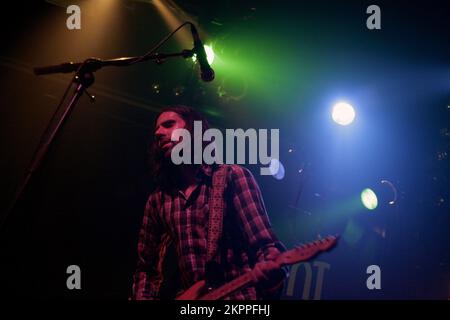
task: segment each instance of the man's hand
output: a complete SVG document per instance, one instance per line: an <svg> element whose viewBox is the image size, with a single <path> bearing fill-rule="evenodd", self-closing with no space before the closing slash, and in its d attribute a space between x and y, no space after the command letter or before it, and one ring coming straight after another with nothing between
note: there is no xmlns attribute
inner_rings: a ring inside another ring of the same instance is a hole
<svg viewBox="0 0 450 320"><path fill-rule="evenodd" d="M258 282L263 282L267 281L270 282L274 277L278 276L279 270L281 266L275 262L276 257L281 253L276 247L271 247L267 249L267 253L265 256L265 260L257 263L254 268L254 274Z"/></svg>
<svg viewBox="0 0 450 320"><path fill-rule="evenodd" d="M258 285L257 285L262 291L263 299L279 299L283 287L284 281L288 274L287 270L279 265L275 260L281 252L275 247L270 247L265 250L265 256L263 261L258 262L255 266L253 270L253 274Z"/></svg>
<svg viewBox="0 0 450 320"><path fill-rule="evenodd" d="M258 282L270 281L270 280L275 273L275 272L279 270L279 266L276 262L272 261L264 261L256 264L253 270L257 281Z"/></svg>

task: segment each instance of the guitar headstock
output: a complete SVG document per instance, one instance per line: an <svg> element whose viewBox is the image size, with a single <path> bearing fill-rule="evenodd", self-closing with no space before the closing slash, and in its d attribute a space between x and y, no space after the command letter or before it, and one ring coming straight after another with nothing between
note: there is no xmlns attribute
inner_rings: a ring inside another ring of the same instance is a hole
<svg viewBox="0 0 450 320"><path fill-rule="evenodd" d="M327 236L326 238L315 240L315 241L300 245L293 249L288 251L284 252L277 257L276 260L280 265L288 265L293 264L310 259L314 256L320 252L326 251L332 248L337 242L339 236Z"/></svg>

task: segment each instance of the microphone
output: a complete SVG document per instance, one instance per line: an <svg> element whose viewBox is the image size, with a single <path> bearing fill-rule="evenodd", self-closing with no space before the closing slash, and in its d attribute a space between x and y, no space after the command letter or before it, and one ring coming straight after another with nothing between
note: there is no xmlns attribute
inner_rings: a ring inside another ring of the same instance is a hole
<svg viewBox="0 0 450 320"><path fill-rule="evenodd" d="M194 47L193 51L196 53L197 60L199 64L200 68L200 71L201 79L206 82L212 81L214 79L215 75L214 71L210 66L207 60L207 56L202 42L201 41L198 33L197 30L193 24L191 24L191 32L193 37Z"/></svg>

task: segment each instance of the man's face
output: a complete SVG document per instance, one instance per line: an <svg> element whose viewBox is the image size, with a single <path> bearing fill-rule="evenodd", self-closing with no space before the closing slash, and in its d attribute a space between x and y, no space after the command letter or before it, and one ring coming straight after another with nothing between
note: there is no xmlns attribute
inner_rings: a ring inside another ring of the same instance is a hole
<svg viewBox="0 0 450 320"><path fill-rule="evenodd" d="M174 130L181 128L185 128L186 124L184 120L176 113L171 111L167 111L162 113L158 118L155 127L155 136L157 144L159 148L163 153L165 158L169 158L171 154L172 148L179 142L171 141L171 137Z"/></svg>

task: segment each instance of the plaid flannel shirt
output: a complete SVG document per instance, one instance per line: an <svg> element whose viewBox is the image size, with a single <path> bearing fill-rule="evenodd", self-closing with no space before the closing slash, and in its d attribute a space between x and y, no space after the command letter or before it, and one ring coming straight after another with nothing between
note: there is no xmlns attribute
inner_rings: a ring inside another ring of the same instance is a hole
<svg viewBox="0 0 450 320"><path fill-rule="evenodd" d="M158 190L150 195L146 205L138 243L138 263L134 279L131 299L159 299L161 286L163 279L163 263L168 245L173 241L176 249L182 289L186 289L204 278L205 272L209 207L208 202L212 186L212 175L213 167L204 165L199 172L200 182L188 198L180 191L169 193ZM222 238L218 249L221 255L221 265L225 271L224 280L227 282L251 270L256 262L263 261L270 247L275 247L280 251L284 251L285 247L277 238L271 228L259 187L249 170L237 165L229 165L226 182ZM261 299L264 288L248 287L232 294L226 298L234 300ZM281 274L274 287L280 288L287 274L286 270L282 270Z"/></svg>

